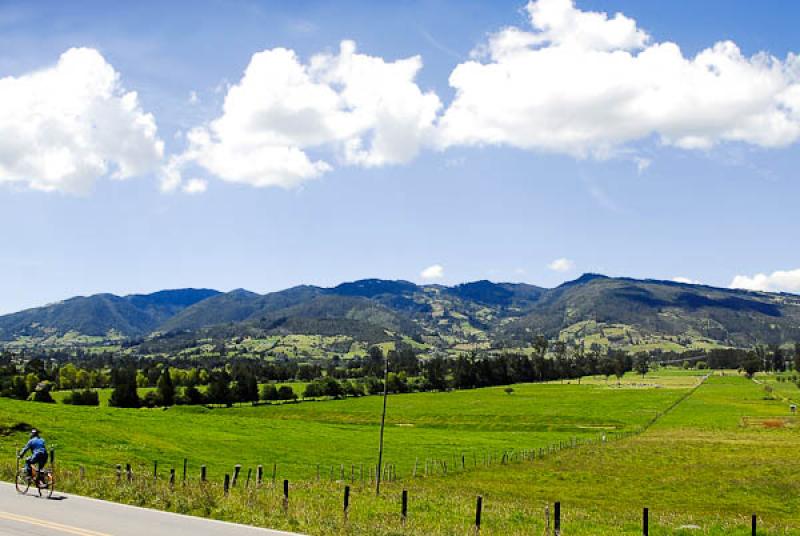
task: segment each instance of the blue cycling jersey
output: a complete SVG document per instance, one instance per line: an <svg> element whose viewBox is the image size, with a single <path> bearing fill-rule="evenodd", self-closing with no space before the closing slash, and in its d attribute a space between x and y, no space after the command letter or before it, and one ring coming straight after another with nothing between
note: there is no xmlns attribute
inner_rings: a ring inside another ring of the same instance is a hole
<svg viewBox="0 0 800 536"><path fill-rule="evenodd" d="M30 450L33 455L39 454L47 452L45 440L39 437L34 437L27 443L23 450L23 454L29 450Z"/></svg>

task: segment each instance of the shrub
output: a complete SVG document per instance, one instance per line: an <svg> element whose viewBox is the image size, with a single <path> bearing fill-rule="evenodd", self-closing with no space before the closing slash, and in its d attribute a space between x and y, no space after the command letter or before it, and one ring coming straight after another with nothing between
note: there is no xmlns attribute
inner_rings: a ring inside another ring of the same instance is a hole
<svg viewBox="0 0 800 536"><path fill-rule="evenodd" d="M55 403L55 401L52 397L50 393L52 386L52 384L46 382L42 382L41 384L37 385L35 391L34 389L32 400L36 402L51 403Z"/></svg>
<svg viewBox="0 0 800 536"><path fill-rule="evenodd" d="M282 385L278 390L278 398L281 400L293 400L297 399L297 395L291 387L286 385Z"/></svg>
<svg viewBox="0 0 800 536"><path fill-rule="evenodd" d="M97 392L90 389L85 389L83 390L74 390L64 398L63 403L72 405L93 406L99 406L99 397Z"/></svg>
<svg viewBox="0 0 800 536"><path fill-rule="evenodd" d="M152 408L159 406L160 398L157 392L153 391L149 391L141 400L141 407Z"/></svg>
<svg viewBox="0 0 800 536"><path fill-rule="evenodd" d="M187 404L192 405L199 405L205 403L205 398L203 394L193 385L188 387L184 391L184 396L187 400Z"/></svg>
<svg viewBox="0 0 800 536"><path fill-rule="evenodd" d="M274 401L279 400L279 396L277 388L274 384L266 384L262 386L260 393L260 399L266 401Z"/></svg>

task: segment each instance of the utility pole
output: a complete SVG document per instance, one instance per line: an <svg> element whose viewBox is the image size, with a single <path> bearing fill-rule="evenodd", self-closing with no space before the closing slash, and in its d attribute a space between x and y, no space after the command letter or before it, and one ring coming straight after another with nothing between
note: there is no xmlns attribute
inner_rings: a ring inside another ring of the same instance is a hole
<svg viewBox="0 0 800 536"><path fill-rule="evenodd" d="M380 495L380 490L382 466L385 420L387 403L388 389L388 375L389 369L388 352L386 352L384 359L385 360L384 379L383 407L381 420L378 464L376 476L376 495Z"/></svg>

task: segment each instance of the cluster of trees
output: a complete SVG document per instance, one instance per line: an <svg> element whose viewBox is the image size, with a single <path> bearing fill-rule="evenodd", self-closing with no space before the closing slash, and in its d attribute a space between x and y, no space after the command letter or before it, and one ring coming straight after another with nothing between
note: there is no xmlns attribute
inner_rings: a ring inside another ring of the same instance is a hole
<svg viewBox="0 0 800 536"><path fill-rule="evenodd" d="M50 393L54 386L55 369L40 359L35 358L28 360L21 368L13 363L13 356L5 351L0 357L0 396L23 400L31 399L36 401L50 403L54 402Z"/></svg>
<svg viewBox="0 0 800 536"><path fill-rule="evenodd" d="M792 352L775 345L767 347L759 345L750 350L738 349L716 349L706 352L705 359L710 369L738 369L744 371L750 378L758 371L777 372L784 372L791 367L796 371L800 371L800 343L796 343Z"/></svg>
<svg viewBox="0 0 800 536"><path fill-rule="evenodd" d="M149 391L144 397L140 397L137 389L142 372L131 366L111 369L111 375L113 388L109 404L113 406L126 408L205 404L220 404L229 406L238 402L257 402L260 396L257 377L250 368L242 366L238 367L234 366L231 372L225 369L217 369L210 371L203 369L197 374L195 369L186 374L182 371L168 367L161 368L153 391ZM176 386L175 376L182 378L197 378L196 382L189 381L183 386ZM198 387L205 380L206 389L203 393Z"/></svg>

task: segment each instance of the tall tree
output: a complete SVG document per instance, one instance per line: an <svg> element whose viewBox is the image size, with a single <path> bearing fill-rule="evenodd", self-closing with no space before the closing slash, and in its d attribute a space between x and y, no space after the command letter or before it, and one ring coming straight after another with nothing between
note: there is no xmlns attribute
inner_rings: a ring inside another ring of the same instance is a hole
<svg viewBox="0 0 800 536"><path fill-rule="evenodd" d="M175 388L171 376L169 367L165 367L162 372L158 380L157 385L158 401L161 406L172 406L175 402Z"/></svg>
<svg viewBox="0 0 800 536"><path fill-rule="evenodd" d="M794 369L796 372L800 372L800 342L796 343L795 344L794 357L793 361L794 365Z"/></svg>
<svg viewBox="0 0 800 536"><path fill-rule="evenodd" d="M228 406L232 405L232 399L230 387L230 376L226 371L222 370L220 371L213 371L210 376L207 394L208 402L216 404L224 404Z"/></svg>
<svg viewBox="0 0 800 536"><path fill-rule="evenodd" d="M636 372L642 375L643 379L650 369L650 360L649 356L645 353L641 353L637 355L635 365Z"/></svg>
<svg viewBox="0 0 800 536"><path fill-rule="evenodd" d="M128 408L138 408L142 404L137 391L136 377L137 371L131 367L125 367L112 369L111 380L113 386L113 390L108 404L115 407Z"/></svg>

